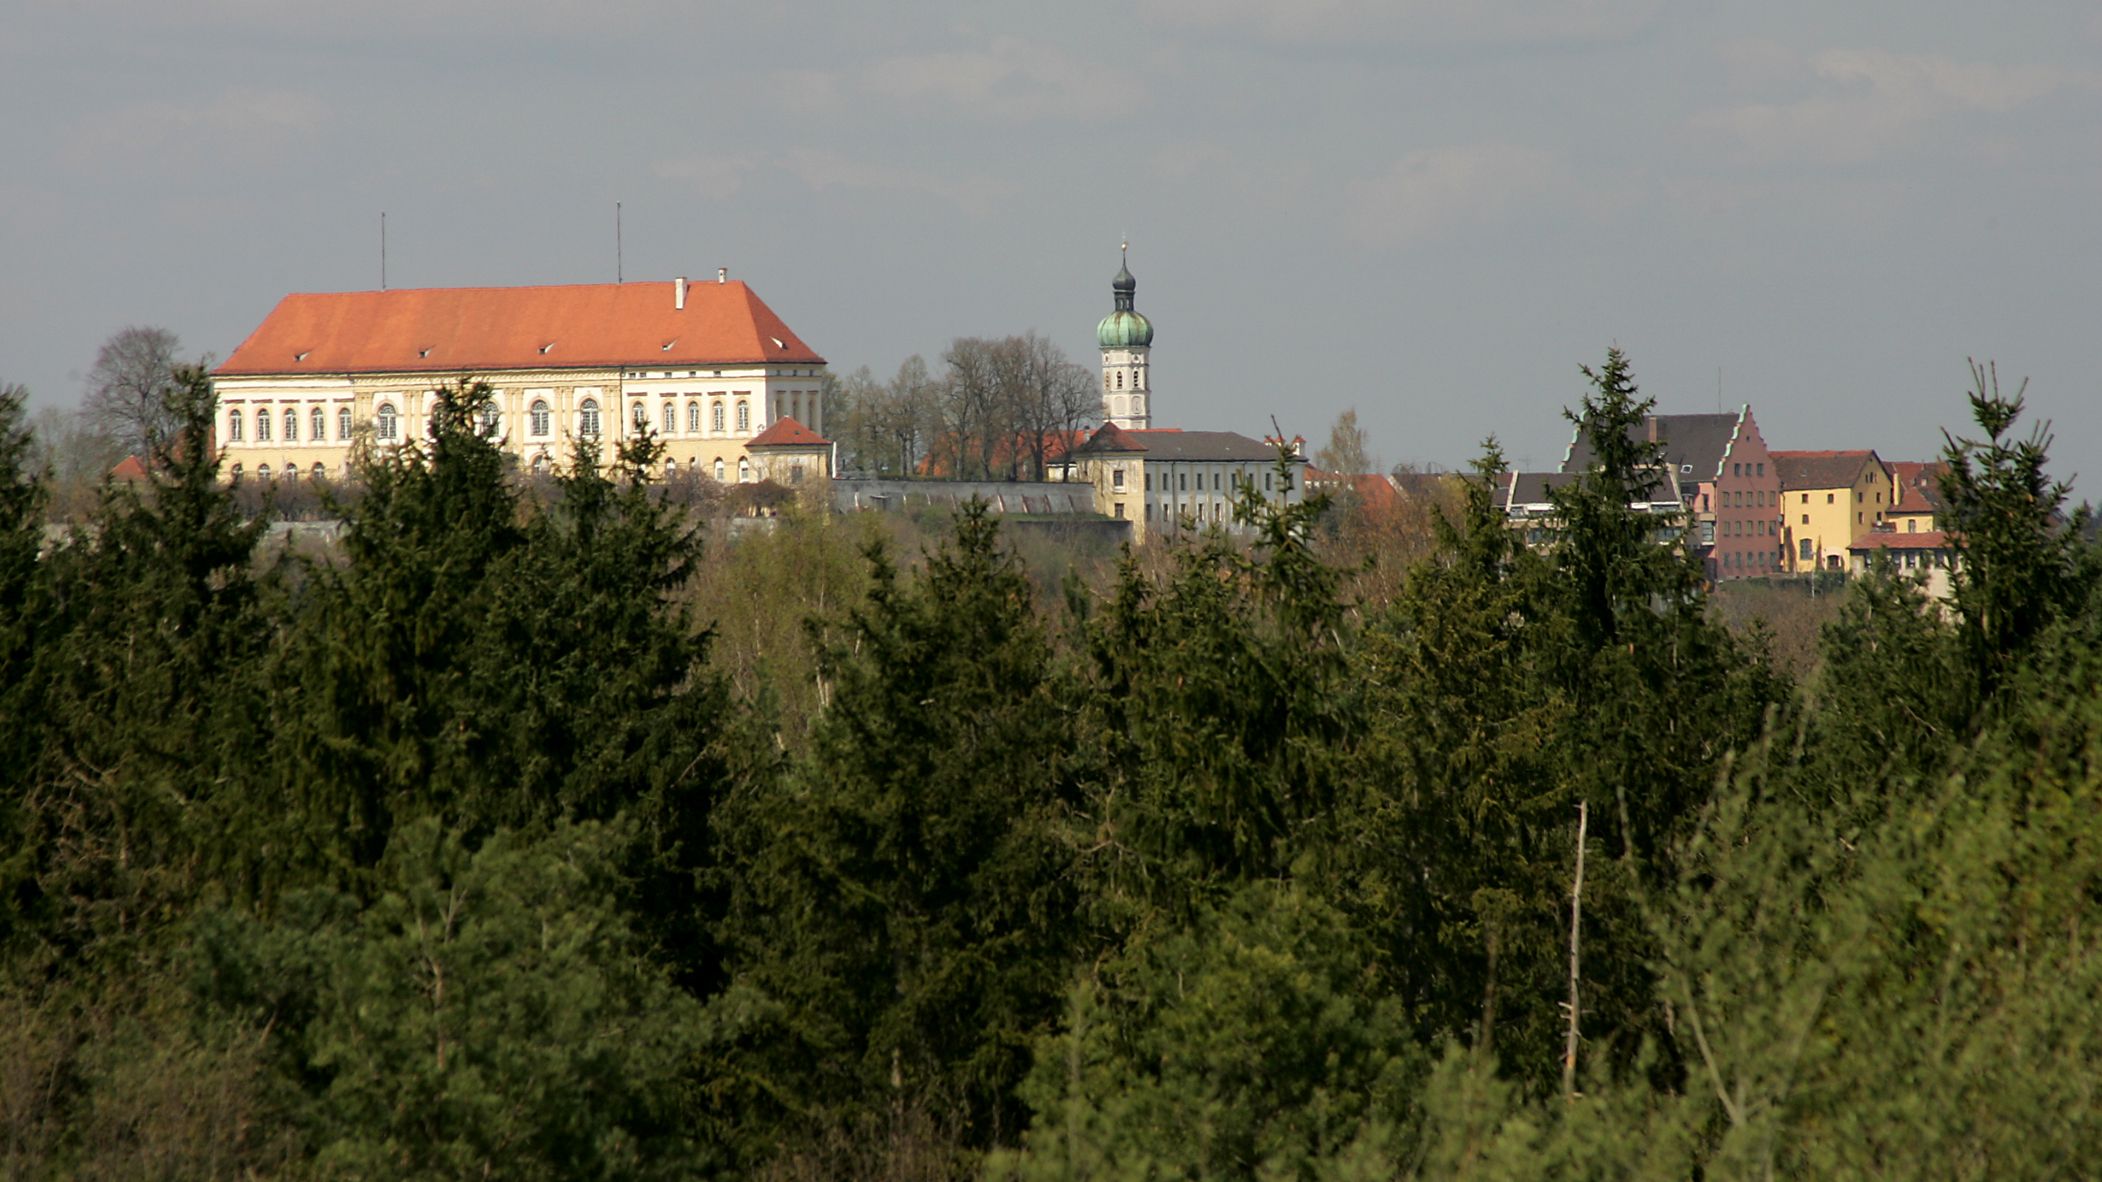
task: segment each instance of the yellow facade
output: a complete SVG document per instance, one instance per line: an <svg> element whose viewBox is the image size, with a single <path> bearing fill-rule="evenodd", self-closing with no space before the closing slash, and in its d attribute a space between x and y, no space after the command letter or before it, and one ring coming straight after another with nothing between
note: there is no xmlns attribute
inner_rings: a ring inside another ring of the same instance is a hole
<svg viewBox="0 0 2102 1182"><path fill-rule="evenodd" d="M1782 516L1787 535L1787 571L1801 574L1821 569L1845 571L1849 563L1848 547L1857 537L1871 532L1886 521L1896 491L1889 469L1870 452L1844 483L1825 483L1804 487L1784 487L1782 494Z"/></svg>

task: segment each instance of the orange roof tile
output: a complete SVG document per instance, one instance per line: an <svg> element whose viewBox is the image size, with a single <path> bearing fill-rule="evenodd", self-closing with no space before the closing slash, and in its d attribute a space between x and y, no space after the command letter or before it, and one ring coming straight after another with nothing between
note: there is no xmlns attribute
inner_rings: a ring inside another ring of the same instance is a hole
<svg viewBox="0 0 2102 1182"><path fill-rule="evenodd" d="M783 417L778 419L747 444L747 448L780 447L821 447L831 445L829 441L791 417Z"/></svg>
<svg viewBox="0 0 2102 1182"><path fill-rule="evenodd" d="M684 309L677 307L673 282L654 282L498 288L440 288L287 295L214 373L220 376L316 373L485 371L606 366L684 366L779 363L822 364L824 359L802 341L741 281L687 283Z"/></svg>

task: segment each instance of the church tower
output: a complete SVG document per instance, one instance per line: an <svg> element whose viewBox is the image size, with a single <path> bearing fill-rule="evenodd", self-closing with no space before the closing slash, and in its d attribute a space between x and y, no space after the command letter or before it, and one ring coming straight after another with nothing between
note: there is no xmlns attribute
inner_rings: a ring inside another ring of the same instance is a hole
<svg viewBox="0 0 2102 1182"><path fill-rule="evenodd" d="M1124 261L1112 282L1114 310L1098 324L1098 344L1102 353L1102 421L1130 429L1147 429L1151 424L1148 361L1153 332L1150 322L1134 308L1135 280L1128 270L1128 242L1123 245Z"/></svg>

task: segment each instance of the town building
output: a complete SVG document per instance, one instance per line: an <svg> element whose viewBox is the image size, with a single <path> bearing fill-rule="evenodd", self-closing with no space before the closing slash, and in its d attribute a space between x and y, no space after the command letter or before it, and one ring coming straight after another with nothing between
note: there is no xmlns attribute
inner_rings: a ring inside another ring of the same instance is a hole
<svg viewBox="0 0 2102 1182"><path fill-rule="evenodd" d="M1849 548L1854 540L1882 526L1894 495L1891 469L1871 450L1839 450L1811 451L1784 450L1771 453L1781 480L1788 569L1792 573L1847 569Z"/></svg>
<svg viewBox="0 0 2102 1182"><path fill-rule="evenodd" d="M1499 474L1491 488L1495 506L1504 514L1509 527L1520 532L1528 546L1539 550L1553 546L1560 534L1560 512L1552 494L1578 480L1577 474L1511 471ZM1642 497L1629 503L1629 511L1656 518L1651 538L1660 544L1676 543L1685 537L1688 515L1676 465L1659 465L1655 480Z"/></svg>
<svg viewBox="0 0 2102 1182"><path fill-rule="evenodd" d="M1847 546L1849 572L1856 576L1868 574L1879 560L1886 560L1894 573L1913 580L1929 598L1946 602L1953 596L1953 574L1961 563L1960 551L1948 533L1937 530L1902 532L1888 528L1888 523L1883 527L1858 536Z"/></svg>
<svg viewBox="0 0 2102 1182"><path fill-rule="evenodd" d="M1286 459L1280 471L1280 444L1223 431L1131 430L1107 422L1073 453L1077 477L1093 487L1096 507L1111 519L1131 522L1131 536L1135 544L1153 536L1171 537L1190 530L1215 526L1231 531L1242 528L1234 519L1234 505L1244 488L1257 488L1267 500L1298 504L1305 496L1303 444L1297 440L1282 445Z"/></svg>
<svg viewBox="0 0 2102 1182"><path fill-rule="evenodd" d="M212 374L219 401L215 433L228 477L288 480L332 478L343 473L355 444L387 449L425 436L436 392L464 381L486 381L494 391L485 413L486 429L530 471L548 472L567 463L578 440L597 440L603 457L648 431L664 445L664 470L703 474L724 482L757 480L774 468L830 475L830 447L823 445L825 359L798 337L746 284L719 273L715 282L666 281L533 287L413 289L287 295ZM761 443L771 429L792 419L798 430Z"/></svg>
<svg viewBox="0 0 2102 1182"><path fill-rule="evenodd" d="M1883 516L1895 532L1906 533L1941 531L1942 500L1940 481L1949 468L1945 461L1892 461L1887 464L1892 473L1893 501Z"/></svg>
<svg viewBox="0 0 2102 1182"><path fill-rule="evenodd" d="M1734 413L1648 415L1630 436L1660 447L1677 474L1693 544L1711 581L1774 575L1783 571L1779 481L1749 404ZM1564 475L1580 472L1592 463L1592 452L1583 427L1579 424L1560 470Z"/></svg>

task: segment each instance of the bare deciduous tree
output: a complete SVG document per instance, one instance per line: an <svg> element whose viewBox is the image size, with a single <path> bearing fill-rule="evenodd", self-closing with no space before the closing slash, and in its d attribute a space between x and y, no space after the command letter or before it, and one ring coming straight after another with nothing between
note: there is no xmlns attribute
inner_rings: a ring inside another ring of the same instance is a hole
<svg viewBox="0 0 2102 1182"><path fill-rule="evenodd" d="M82 412L91 428L111 438L122 450L145 456L165 443L175 425L167 404L167 396L174 383L180 342L174 333L164 328L132 325L115 333L102 345L87 376Z"/></svg>
<svg viewBox="0 0 2102 1182"><path fill-rule="evenodd" d="M1366 433L1359 425L1356 409L1352 407L1340 413L1332 427L1328 444L1316 453L1315 466L1332 473L1348 476L1368 474L1376 470L1370 458Z"/></svg>

